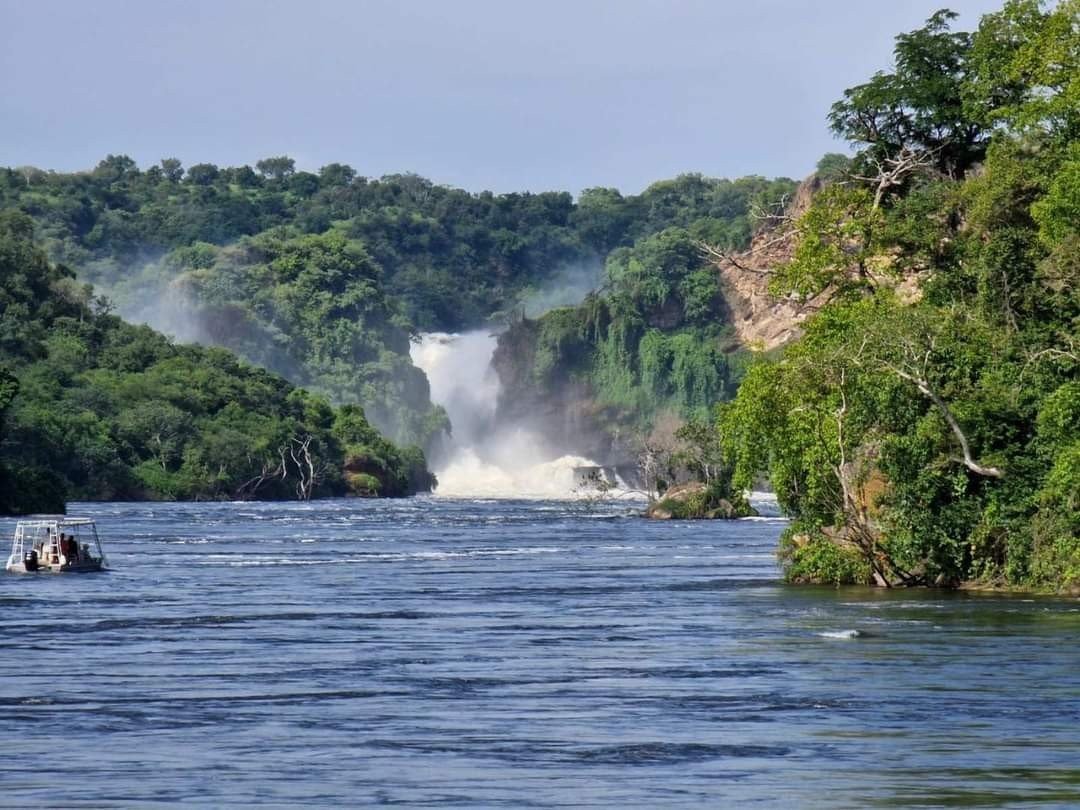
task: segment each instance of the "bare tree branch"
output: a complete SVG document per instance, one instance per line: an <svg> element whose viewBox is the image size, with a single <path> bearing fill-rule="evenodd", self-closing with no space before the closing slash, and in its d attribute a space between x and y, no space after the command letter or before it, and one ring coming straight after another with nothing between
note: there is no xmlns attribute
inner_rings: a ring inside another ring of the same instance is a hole
<svg viewBox="0 0 1080 810"><path fill-rule="evenodd" d="M284 465L284 458L282 457L280 463L274 467L268 462L263 464L260 474L255 476L241 484L235 492L235 499L240 500L247 500L254 497L263 486L270 480L277 477L284 479L286 472Z"/></svg>
<svg viewBox="0 0 1080 810"><path fill-rule="evenodd" d="M771 211L767 210L757 203L752 204L749 209L749 217L754 221L794 223L794 218L788 213L789 203L789 194L785 192L773 206Z"/></svg>
<svg viewBox="0 0 1080 810"><path fill-rule="evenodd" d="M760 275L771 275L771 270L762 271L747 267L740 262L731 254L715 246L702 241L695 241L695 245L703 254L712 259L728 263L740 270L749 273Z"/></svg>
<svg viewBox="0 0 1080 810"><path fill-rule="evenodd" d="M930 399L942 414L961 446L963 457L955 460L961 463L971 471L980 476L996 478L1004 478L1004 472L997 468L983 466L974 459L972 455L969 442L961 427L947 404L924 376L910 373L894 365L885 362L884 366L898 376L914 384L918 390Z"/></svg>
<svg viewBox="0 0 1080 810"><path fill-rule="evenodd" d="M318 483L323 479L328 468L327 464L316 457L312 452L310 447L313 437L309 434L302 437L294 436L290 438L288 451L298 473L297 494L301 500L310 500Z"/></svg>
<svg viewBox="0 0 1080 810"><path fill-rule="evenodd" d="M926 170L932 167L934 155L947 145L944 143L930 150L914 150L906 146L902 147L899 153L894 157L881 160L874 159L872 162L877 171L874 176L852 175L855 179L876 185L872 209L878 209L891 188L901 185L907 176L919 170Z"/></svg>
<svg viewBox="0 0 1080 810"><path fill-rule="evenodd" d="M1073 338L1068 336L1065 340L1069 348L1063 349L1056 347L1049 347L1029 355L1024 367L1021 371L1020 376L1022 380L1029 366L1037 363L1044 359L1059 360L1069 360L1075 363L1080 363L1080 353Z"/></svg>

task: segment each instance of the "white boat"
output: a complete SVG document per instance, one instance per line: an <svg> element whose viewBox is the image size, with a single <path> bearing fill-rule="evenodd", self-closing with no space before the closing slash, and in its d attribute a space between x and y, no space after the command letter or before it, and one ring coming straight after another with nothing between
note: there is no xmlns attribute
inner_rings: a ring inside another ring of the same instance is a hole
<svg viewBox="0 0 1080 810"><path fill-rule="evenodd" d="M94 521L88 518L66 517L19 521L16 526L11 553L7 561L6 570L13 573L64 572L88 572L105 570L107 564Z"/></svg>

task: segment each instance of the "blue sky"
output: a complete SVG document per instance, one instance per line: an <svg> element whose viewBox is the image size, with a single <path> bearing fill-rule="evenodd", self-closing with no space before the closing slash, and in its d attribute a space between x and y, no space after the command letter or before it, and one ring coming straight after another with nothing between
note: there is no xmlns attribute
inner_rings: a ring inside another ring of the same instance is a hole
<svg viewBox="0 0 1080 810"><path fill-rule="evenodd" d="M472 190L570 190L605 185L635 193L657 179L688 171L731 177L749 174L804 176L824 152L844 149L828 134L824 115L842 90L890 64L893 36L919 26L941 4L926 0L851 1L601 0L515 2L511 0L212 0L33 0L0 0L0 165L33 165L61 170L89 169L108 153L127 153L144 166L164 157L234 166L277 154L290 154L303 169L344 161L366 176L408 171ZM982 14L1000 7L1000 0L953 0L960 27L973 28Z"/></svg>

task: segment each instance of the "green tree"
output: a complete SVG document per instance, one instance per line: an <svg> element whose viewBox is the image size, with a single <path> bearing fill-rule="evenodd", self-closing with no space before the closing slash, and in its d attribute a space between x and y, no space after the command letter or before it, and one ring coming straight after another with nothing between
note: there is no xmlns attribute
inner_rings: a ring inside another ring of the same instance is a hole
<svg viewBox="0 0 1080 810"><path fill-rule="evenodd" d="M973 39L968 78L965 88L966 114L971 118L1005 126L1014 134L1046 133L1065 142L1074 141L1080 134L1080 6L1077 0L1063 0L1046 10L1040 0L1008 0L1001 11L985 15Z"/></svg>
<svg viewBox="0 0 1080 810"><path fill-rule="evenodd" d="M319 174L319 179L322 185L330 187L343 186L349 185L356 176L356 172L352 167L345 164L337 163L330 163L320 169Z"/></svg>
<svg viewBox="0 0 1080 810"><path fill-rule="evenodd" d="M184 172L181 161L176 158L163 158L160 162L162 172L165 179L173 183L178 183L183 176Z"/></svg>
<svg viewBox="0 0 1080 810"><path fill-rule="evenodd" d="M883 164L902 155L906 150L925 157L934 168L952 178L957 178L983 155L988 141L988 133L981 124L964 113L963 90L972 45L970 33L950 31L950 24L957 14L943 10L933 14L922 28L896 37L894 71L876 73L869 81L846 90L843 99L834 104L829 115L830 126L837 135L864 148L858 160L862 166Z"/></svg>
<svg viewBox="0 0 1080 810"><path fill-rule="evenodd" d="M217 180L220 175L220 170L216 165L208 163L198 163L188 168L186 175L187 182L196 186L210 186Z"/></svg>
<svg viewBox="0 0 1080 810"><path fill-rule="evenodd" d="M283 180L291 176L295 171L295 160L286 156L279 156L277 157L270 157L257 161L255 167L264 177L274 180Z"/></svg>

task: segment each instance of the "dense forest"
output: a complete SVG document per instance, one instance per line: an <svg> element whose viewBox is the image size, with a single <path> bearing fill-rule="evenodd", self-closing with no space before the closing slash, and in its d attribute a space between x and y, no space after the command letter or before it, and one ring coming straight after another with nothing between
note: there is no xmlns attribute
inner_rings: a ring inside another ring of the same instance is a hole
<svg viewBox="0 0 1080 810"><path fill-rule="evenodd" d="M270 158L237 169L198 164L185 168L174 158L143 170L126 156L109 156L90 172L64 174L25 167L0 169L0 208L15 208L32 217L49 259L73 268L128 319L149 322L180 339L225 347L340 404L361 403L375 425L396 441L428 446L449 427L444 413L431 403L425 377L409 363L409 339L421 331L453 331L501 323L542 300L558 301L563 284L577 301L613 251L630 247L665 229L677 226L697 238L732 247L745 245L750 238L752 207L773 204L792 188L792 182L751 177L732 181L687 175L654 184L639 195L625 196L613 188L587 189L575 201L569 193L473 194L405 174L369 180L343 164L326 165L317 174L297 170L289 157Z"/></svg>
<svg viewBox="0 0 1080 810"><path fill-rule="evenodd" d="M104 289L123 288L135 271L177 249L200 245L228 245L267 231L291 235L335 233L362 243L374 264L383 269L385 293L402 301L406 321L422 331L455 331L476 326L572 264L601 261L610 251L672 226L689 228L702 238L732 246L748 242L752 226L749 210L791 186L754 177L731 181L687 175L653 184L640 195L623 196L616 188L585 189L576 201L568 192L476 194L440 185L414 175L394 175L372 180L339 163L325 166L316 174L297 170L289 157L268 158L250 166L222 169L207 163L184 168L173 158L142 170L127 156L108 156L91 172L60 173L29 167L0 169L0 207L16 207L31 216L50 259L78 269L86 280Z"/></svg>
<svg viewBox="0 0 1080 810"><path fill-rule="evenodd" d="M337 408L276 375L242 363L225 350L175 344L149 327L131 325L108 313L108 305L66 268L49 262L33 240L33 223L24 213L0 211L0 513L57 512L68 499L128 499L310 498L326 495L403 495L429 489L432 483L420 448L399 449L378 434L356 404Z"/></svg>
<svg viewBox="0 0 1080 810"><path fill-rule="evenodd" d="M806 335L772 359L763 359L750 368L732 405L721 409L718 428L739 486L766 472L793 524L784 537L782 553L791 580L950 585L969 580L1012 585L1076 587L1080 581L1080 159L1080 2L1067 0L1046 11L1034 0L1010 0L1001 11L984 17L975 33L952 31L950 12L937 12L923 28L897 37L894 68L848 90L828 116L833 130L858 150L850 165L833 167L831 182L801 217L785 224L798 238L792 260L775 268L773 292L807 301L824 292L829 302L807 322Z"/></svg>

